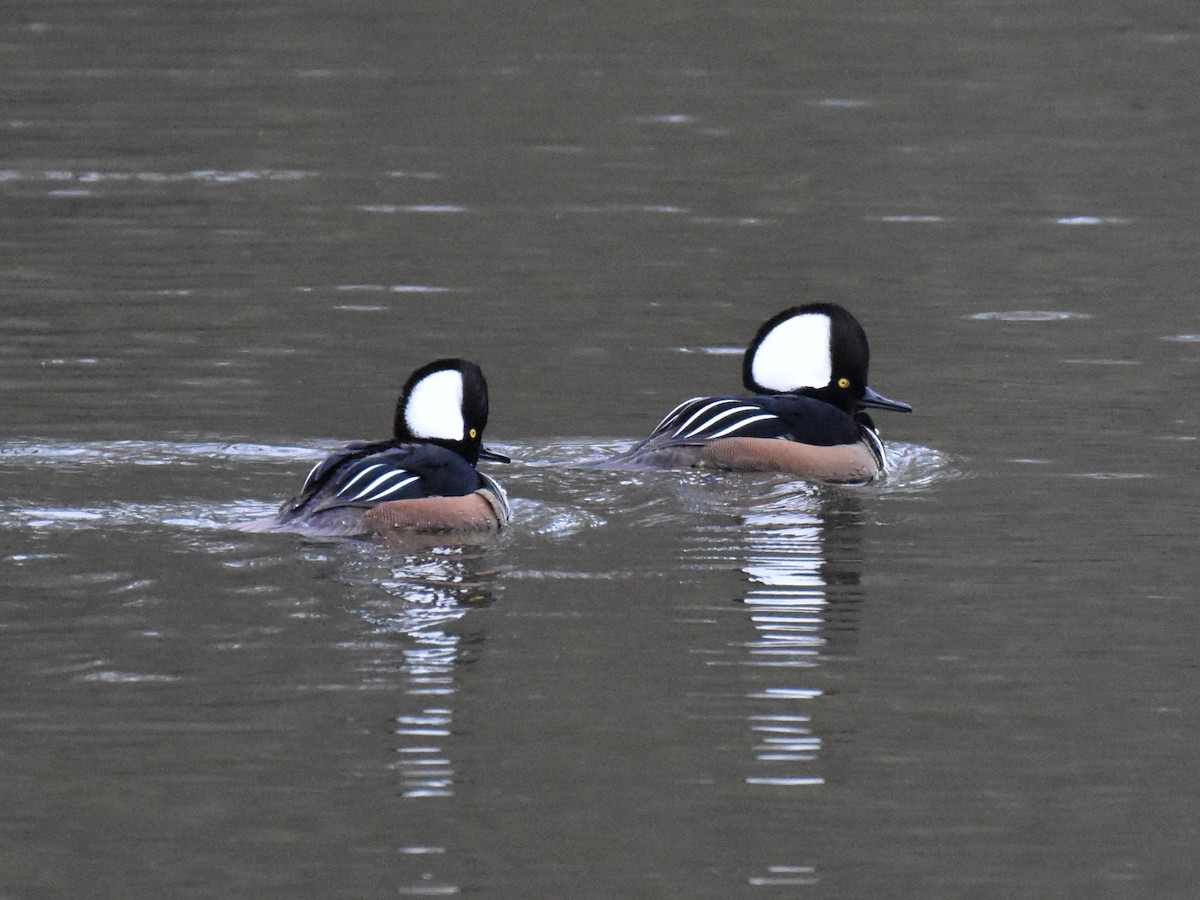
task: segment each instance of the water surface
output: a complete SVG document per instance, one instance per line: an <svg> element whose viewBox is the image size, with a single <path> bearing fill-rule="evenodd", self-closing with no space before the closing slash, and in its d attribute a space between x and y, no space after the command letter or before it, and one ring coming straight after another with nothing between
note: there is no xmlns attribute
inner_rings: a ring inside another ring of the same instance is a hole
<svg viewBox="0 0 1200 900"><path fill-rule="evenodd" d="M493 6L489 5L15 3L0 32L7 73L0 90L0 485L0 760L0 895L92 896L885 897L1191 897L1197 880L1196 679L1197 380L1195 12L1181 4L958 4ZM847 305L872 337L872 385L915 406L913 416L878 416L895 463L888 480L861 489L817 488L770 476L620 472L586 465L637 440L682 398L738 391L741 347L770 314L809 299ZM269 512L323 453L349 439L382 438L407 372L441 354L477 359L492 385L488 441L517 462L488 468L514 499L515 526L488 543L423 548L235 533L229 524Z"/></svg>

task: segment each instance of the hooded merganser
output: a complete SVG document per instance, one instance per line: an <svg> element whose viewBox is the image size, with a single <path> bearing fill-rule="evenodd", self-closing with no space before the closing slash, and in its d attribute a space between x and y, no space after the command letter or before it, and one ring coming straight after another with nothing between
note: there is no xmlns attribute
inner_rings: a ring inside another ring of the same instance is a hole
<svg viewBox="0 0 1200 900"><path fill-rule="evenodd" d="M508 458L482 447L482 434L488 418L488 387L479 366L461 359L439 359L416 370L407 380L397 403L392 440L370 443L354 443L324 459L310 471L299 493L284 503L275 517L239 526L246 531L297 531L315 535L349 536L398 531L430 532L495 530L509 523L511 512L504 491L496 481L475 469L479 458L508 462Z"/></svg>
<svg viewBox="0 0 1200 900"><path fill-rule="evenodd" d="M865 408L910 412L912 406L880 396L867 385L869 350L866 335L858 321L846 310L832 303L800 305L780 312L761 326L743 356L743 381L754 397L691 398L665 416L649 437L609 462L656 468L706 467L728 470L786 472L819 482L866 483L887 469L885 449Z"/></svg>

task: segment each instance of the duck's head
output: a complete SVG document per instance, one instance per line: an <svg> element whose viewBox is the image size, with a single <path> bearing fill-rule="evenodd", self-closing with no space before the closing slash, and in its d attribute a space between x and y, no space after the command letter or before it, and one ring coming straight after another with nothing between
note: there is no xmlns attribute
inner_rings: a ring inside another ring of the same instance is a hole
<svg viewBox="0 0 1200 900"><path fill-rule="evenodd" d="M852 415L867 407L910 413L910 404L887 399L868 386L869 346L864 330L850 313L836 304L818 303L793 307L777 314L761 326L746 350L743 362L743 381L748 390L761 394L795 394L813 397L829 403Z"/></svg>
<svg viewBox="0 0 1200 900"><path fill-rule="evenodd" d="M394 423L394 438L396 442L425 441L446 447L458 453L473 465L481 458L508 462L508 458L488 450L482 446L482 435L488 419L488 392L486 380L478 366L466 360L451 358L433 361L414 371L405 383L397 405Z"/></svg>

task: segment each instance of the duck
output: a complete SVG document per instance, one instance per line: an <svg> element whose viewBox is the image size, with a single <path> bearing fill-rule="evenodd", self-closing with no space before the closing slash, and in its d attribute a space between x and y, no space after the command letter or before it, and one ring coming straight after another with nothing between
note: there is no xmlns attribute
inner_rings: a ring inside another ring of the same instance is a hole
<svg viewBox="0 0 1200 900"><path fill-rule="evenodd" d="M782 310L760 326L743 355L743 383L753 396L699 397L682 402L667 414L649 436L608 463L627 468L666 469L704 468L732 471L785 473L820 483L863 484L881 477L889 468L886 450L867 408L909 413L912 405L884 397L868 385L869 347L864 328L850 312L834 303L809 303Z"/></svg>
<svg viewBox="0 0 1200 900"><path fill-rule="evenodd" d="M489 412L487 383L478 365L458 357L434 360L415 370L405 382L396 407L391 440L353 443L323 459L311 469L297 494L283 503L275 517L239 525L242 531L293 531L311 535L345 537L410 533L494 532L510 524L512 508L500 483L475 467L481 458L505 463L512 460L483 446L482 439Z"/></svg>

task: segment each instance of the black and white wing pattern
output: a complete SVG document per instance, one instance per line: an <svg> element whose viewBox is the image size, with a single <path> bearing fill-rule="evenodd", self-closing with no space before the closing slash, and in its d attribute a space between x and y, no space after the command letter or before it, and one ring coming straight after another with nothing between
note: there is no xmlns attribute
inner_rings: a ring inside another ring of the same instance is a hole
<svg viewBox="0 0 1200 900"><path fill-rule="evenodd" d="M779 439L824 446L854 443L862 439L862 430L852 417L832 405L811 397L792 395L772 395L755 397L694 398L679 405L660 422L651 435L616 459L620 462L644 463L651 461L673 465L683 465L690 450L723 438L754 438Z"/></svg>
<svg viewBox="0 0 1200 900"><path fill-rule="evenodd" d="M694 398L680 404L663 419L645 442L666 440L672 443L702 443L724 437L788 437L789 429L785 421L758 401L747 398Z"/></svg>
<svg viewBox="0 0 1200 900"><path fill-rule="evenodd" d="M339 472L335 483L327 486L326 498L321 505L325 507L344 505L371 506L386 501L425 496L425 492L416 486L421 477L409 469L377 454L351 463Z"/></svg>
<svg viewBox="0 0 1200 900"><path fill-rule="evenodd" d="M389 445L385 443L351 443L341 450L331 454L313 466L307 475L299 493L288 505L297 506L310 499L325 486L326 482L337 479L339 471L368 456L387 450Z"/></svg>
<svg viewBox="0 0 1200 900"><path fill-rule="evenodd" d="M435 445L407 443L396 445L353 445L323 460L310 471L299 494L285 505L285 514L308 515L339 508L369 508L380 503L433 496L459 496L469 494L480 487L480 475L466 460L452 451Z"/></svg>

